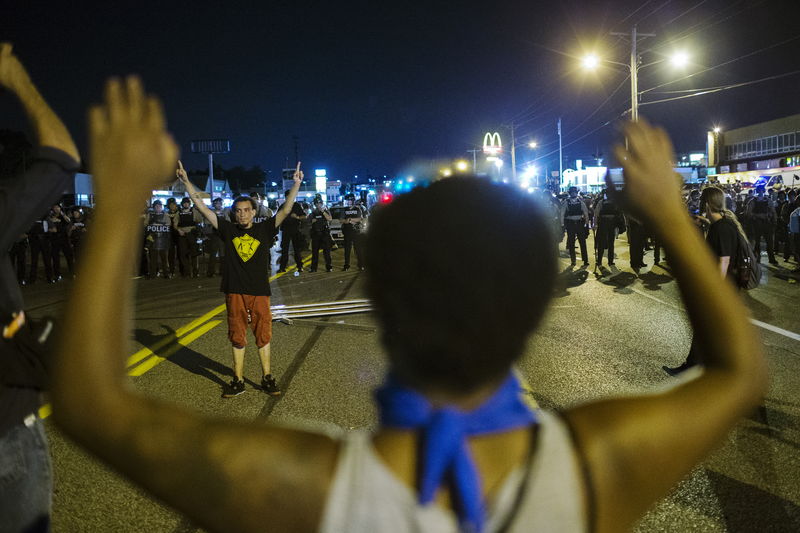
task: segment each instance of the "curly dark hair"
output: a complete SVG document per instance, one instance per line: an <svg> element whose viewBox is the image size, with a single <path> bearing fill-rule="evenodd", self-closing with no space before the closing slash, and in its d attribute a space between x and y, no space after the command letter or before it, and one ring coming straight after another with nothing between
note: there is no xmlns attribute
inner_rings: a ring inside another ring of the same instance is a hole
<svg viewBox="0 0 800 533"><path fill-rule="evenodd" d="M424 391L434 389L459 394L469 393L504 376L513 362L521 353L528 336L540 321L551 295L556 269L554 245L543 210L535 200L513 187L493 183L481 178L460 177L445 179L401 196L374 214L366 239L367 289L382 327L382 338L394 372L409 385Z"/></svg>
<svg viewBox="0 0 800 533"><path fill-rule="evenodd" d="M231 205L235 208L235 204L243 202L249 202L253 210L256 211L258 210L258 201L253 198L249 196L240 196L235 199Z"/></svg>

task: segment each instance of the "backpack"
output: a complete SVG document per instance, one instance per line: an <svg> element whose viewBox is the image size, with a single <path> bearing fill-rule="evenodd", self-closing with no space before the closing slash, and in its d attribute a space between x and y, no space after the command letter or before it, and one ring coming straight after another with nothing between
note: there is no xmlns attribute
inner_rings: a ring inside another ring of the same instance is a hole
<svg viewBox="0 0 800 533"><path fill-rule="evenodd" d="M739 242L736 254L733 260L732 268L736 285L741 289L750 290L758 287L762 276L762 270L749 242L741 233L737 231Z"/></svg>

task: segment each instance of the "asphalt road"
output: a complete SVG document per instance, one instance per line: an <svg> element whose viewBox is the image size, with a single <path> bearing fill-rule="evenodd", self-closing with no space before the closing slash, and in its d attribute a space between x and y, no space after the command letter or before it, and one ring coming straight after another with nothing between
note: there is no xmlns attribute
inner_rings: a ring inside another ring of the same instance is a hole
<svg viewBox="0 0 800 533"><path fill-rule="evenodd" d="M317 420L349 428L374 426L377 417L370 398L385 369L374 321L369 313L274 324L273 369L285 394L274 399L254 388L260 371L254 347L250 346L246 360L247 393L233 399L220 399L221 385L230 379L230 352L218 278L137 280L138 293L128 352L139 361L129 367L134 387L143 393L188 406L208 414L263 420ZM781 267L768 267L762 286L744 295L762 337L772 371L772 384L762 407L739 423L726 442L643 519L636 531L769 532L800 531L800 325L800 276L789 272L798 265L781 263ZM560 285L542 326L530 341L518 367L541 406L555 409L602 396L636 393L662 387L674 380L662 372L661 365L678 365L687 353L691 338L675 282L665 267L647 267L637 277L628 267L627 247L623 237L617 245L619 271L596 274L589 270L572 270L562 251ZM198 531L190 522L156 502L77 448L47 421L55 474L53 526L56 532L181 532ZM273 283L273 304L299 304L363 298L363 275L357 271L341 272L342 250L334 252L335 272L280 275ZM68 295L69 281L53 285L38 284L24 288L31 315L57 314ZM651 251L644 260L652 264Z"/></svg>

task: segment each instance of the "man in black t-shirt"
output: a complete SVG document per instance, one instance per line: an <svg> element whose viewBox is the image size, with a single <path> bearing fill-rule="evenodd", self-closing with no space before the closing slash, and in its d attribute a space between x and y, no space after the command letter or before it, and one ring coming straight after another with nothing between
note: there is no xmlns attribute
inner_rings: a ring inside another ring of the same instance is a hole
<svg viewBox="0 0 800 533"><path fill-rule="evenodd" d="M264 391L273 396L281 395L281 391L270 371L270 345L272 330L271 323L269 274L270 248L278 227L290 216L303 177L299 162L293 177L294 183L286 195L286 201L273 217L258 223L253 222L259 204L251 197L238 197L231 208L237 222L232 223L223 216L219 216L199 200L200 194L188 179L188 176L179 160L179 167L176 173L193 199L199 211L218 232L223 242L224 250L221 290L225 294L228 317L228 337L232 345L234 379L224 388L223 397L228 398L244 393L243 371L247 328L251 327L255 336L263 372L261 384Z"/></svg>

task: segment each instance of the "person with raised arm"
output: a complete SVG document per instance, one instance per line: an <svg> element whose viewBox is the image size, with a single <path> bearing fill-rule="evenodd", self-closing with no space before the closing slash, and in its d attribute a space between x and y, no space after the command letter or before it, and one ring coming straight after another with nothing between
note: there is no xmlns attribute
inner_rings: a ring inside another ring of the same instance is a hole
<svg viewBox="0 0 800 533"><path fill-rule="evenodd" d="M52 493L52 475L46 435L37 411L42 403L41 392L46 389L52 349L51 333L53 325L49 320L36 321L26 316L20 286L7 252L12 245L59 199L81 164L78 151L67 129L38 91L9 43L0 43L0 86L18 99L34 132L35 150L28 166L18 175L0 181L0 328L2 332L0 339L0 473L0 531L49 531ZM38 246L32 254L32 281L38 259ZM42 238L47 230L46 222L40 225ZM50 280L50 265L45 265Z"/></svg>
<svg viewBox="0 0 800 533"><path fill-rule="evenodd" d="M273 396L280 396L281 390L271 371L271 352L272 322L269 279L270 248L278 229L291 213L303 177L299 161L293 177L293 187L287 192L286 201L273 217L259 222L252 221L258 212L258 203L252 197L242 196L234 200L231 208L237 223L232 223L224 217L220 217L202 202L200 194L190 181L182 163L178 161L177 175L185 186L199 211L219 233L224 245L221 291L225 294L228 319L228 337L232 347L234 379L223 390L222 398L229 398L246 392L243 374L247 327L253 330L263 372L261 383L262 390Z"/></svg>
<svg viewBox="0 0 800 533"><path fill-rule="evenodd" d="M705 356L705 366L695 377L653 394L596 400L558 412L529 410L511 367L546 310L556 273L555 256L538 252L553 247L553 237L540 206L513 187L471 178L448 178L403 195L373 215L366 248L367 290L375 309L389 363L389 374L375 396L381 422L375 431L324 433L284 425L214 418L140 394L127 387L123 363L132 301L130 258L138 245L140 201L166 178L176 154L156 101L145 97L138 79L109 82L105 103L91 110L92 167L106 203L98 205L96 231L92 233L68 308L53 397L55 419L68 435L167 504L186 514L196 525L212 532L280 530L337 532L484 531L574 531L617 532L627 530L715 447L722 443L731 427L759 403L768 383L760 342L734 289L717 274L714 259L686 215L672 166L672 149L666 134L642 121L626 128L630 148L615 150L625 169L624 207L653 229L668 251L689 316ZM459 213L480 210L495 223L465 233ZM246 226L251 205L239 203L240 225ZM250 254L254 243L248 238L235 253ZM473 251L476 239L491 248L476 257ZM123 230L102 220L125 221Z"/></svg>

